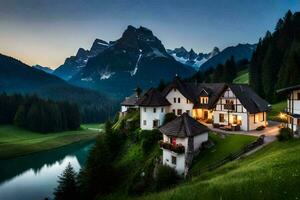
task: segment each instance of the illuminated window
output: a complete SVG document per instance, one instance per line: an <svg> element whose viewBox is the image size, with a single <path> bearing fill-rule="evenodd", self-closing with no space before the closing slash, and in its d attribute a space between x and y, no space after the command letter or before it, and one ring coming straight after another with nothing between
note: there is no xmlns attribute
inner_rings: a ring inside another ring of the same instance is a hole
<svg viewBox="0 0 300 200"><path fill-rule="evenodd" d="M225 122L224 118L224 114L220 113L219 116L219 121L221 122Z"/></svg>

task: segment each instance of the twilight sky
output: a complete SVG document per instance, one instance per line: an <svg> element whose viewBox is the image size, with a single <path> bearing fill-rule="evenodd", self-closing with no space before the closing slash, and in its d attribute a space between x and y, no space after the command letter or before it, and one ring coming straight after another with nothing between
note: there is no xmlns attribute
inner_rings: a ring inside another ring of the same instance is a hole
<svg viewBox="0 0 300 200"><path fill-rule="evenodd" d="M273 30L277 20L285 14L288 9L295 11L300 11L300 0L171 0L63 0L0 0L0 53L17 58L30 65L38 64L55 68L64 62L65 58L75 54L79 47L89 48L96 37L107 41L118 39L129 24L136 26L142 25L151 29L158 38L162 41L166 48L173 48L183 46L188 49L192 48L197 52L207 52L212 50L215 45L221 49L239 43L256 43L259 37L263 36L267 30Z"/></svg>

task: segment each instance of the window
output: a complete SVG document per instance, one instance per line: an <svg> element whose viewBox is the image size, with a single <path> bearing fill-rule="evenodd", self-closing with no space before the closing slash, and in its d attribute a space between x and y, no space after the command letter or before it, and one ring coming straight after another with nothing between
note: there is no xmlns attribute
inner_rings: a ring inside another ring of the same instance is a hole
<svg viewBox="0 0 300 200"><path fill-rule="evenodd" d="M175 156L170 157L172 158L172 164L176 165L176 161L177 161Z"/></svg>
<svg viewBox="0 0 300 200"><path fill-rule="evenodd" d="M219 122L225 122L224 118L224 114L220 113L222 114L219 114Z"/></svg>
<svg viewBox="0 0 300 200"><path fill-rule="evenodd" d="M178 91L176 90L178 89L174 88L174 92Z"/></svg>
<svg viewBox="0 0 300 200"><path fill-rule="evenodd" d="M297 93L297 100L300 100L300 93Z"/></svg>
<svg viewBox="0 0 300 200"><path fill-rule="evenodd" d="M153 113L156 113L156 108L153 108Z"/></svg>
<svg viewBox="0 0 300 200"><path fill-rule="evenodd" d="M180 98L178 98L178 103L180 103Z"/></svg>
<svg viewBox="0 0 300 200"><path fill-rule="evenodd" d="M164 108L161 108L161 112L163 113L164 112Z"/></svg>
<svg viewBox="0 0 300 200"><path fill-rule="evenodd" d="M143 120L143 125L146 126L147 125L147 121L145 120Z"/></svg>
<svg viewBox="0 0 300 200"><path fill-rule="evenodd" d="M189 116L190 114L190 110L186 110L186 112Z"/></svg>
<svg viewBox="0 0 300 200"><path fill-rule="evenodd" d="M176 114L175 109L174 109L171 111L175 114Z"/></svg>
<svg viewBox="0 0 300 200"><path fill-rule="evenodd" d="M153 128L158 128L159 126L159 122L161 121L157 120L153 120Z"/></svg>
<svg viewBox="0 0 300 200"><path fill-rule="evenodd" d="M299 127L300 123L300 119L297 119L297 124Z"/></svg>
<svg viewBox="0 0 300 200"><path fill-rule="evenodd" d="M182 109L178 109L177 111L177 115L181 115L182 113Z"/></svg>
<svg viewBox="0 0 300 200"><path fill-rule="evenodd" d="M186 98L186 103L189 104L189 100L187 99Z"/></svg>
<svg viewBox="0 0 300 200"><path fill-rule="evenodd" d="M144 106L144 112L146 112L146 108Z"/></svg>
<svg viewBox="0 0 300 200"><path fill-rule="evenodd" d="M174 103L176 103L176 98L174 98Z"/></svg>
<svg viewBox="0 0 300 200"><path fill-rule="evenodd" d="M233 115L233 122L231 123L236 124L237 124L237 115Z"/></svg>

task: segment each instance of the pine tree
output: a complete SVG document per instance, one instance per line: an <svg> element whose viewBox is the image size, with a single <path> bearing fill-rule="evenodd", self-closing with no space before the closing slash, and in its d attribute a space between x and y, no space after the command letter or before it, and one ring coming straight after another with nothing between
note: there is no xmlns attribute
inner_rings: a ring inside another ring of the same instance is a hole
<svg viewBox="0 0 300 200"><path fill-rule="evenodd" d="M158 91L162 92L165 88L166 86L165 82L163 81L165 80L160 80L158 87L157 86Z"/></svg>
<svg viewBox="0 0 300 200"><path fill-rule="evenodd" d="M26 123L26 110L24 105L23 105L19 106L19 107L15 115L14 120L14 125L20 127L25 127Z"/></svg>
<svg viewBox="0 0 300 200"><path fill-rule="evenodd" d="M79 193L78 186L76 178L77 175L74 169L71 165L70 162L68 165L61 175L60 177L59 175L58 185L54 192L55 200L75 200L79 199Z"/></svg>
<svg viewBox="0 0 300 200"><path fill-rule="evenodd" d="M223 82L223 75L224 69L224 65L220 64L218 64L216 68L213 72L212 77L212 82L216 83L221 82Z"/></svg>

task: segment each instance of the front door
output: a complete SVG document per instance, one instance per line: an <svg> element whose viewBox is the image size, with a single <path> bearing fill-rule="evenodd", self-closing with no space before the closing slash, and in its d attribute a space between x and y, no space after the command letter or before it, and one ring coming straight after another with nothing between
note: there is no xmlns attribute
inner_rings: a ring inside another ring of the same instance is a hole
<svg viewBox="0 0 300 200"><path fill-rule="evenodd" d="M204 111L204 120L207 120L208 118L208 111Z"/></svg>

